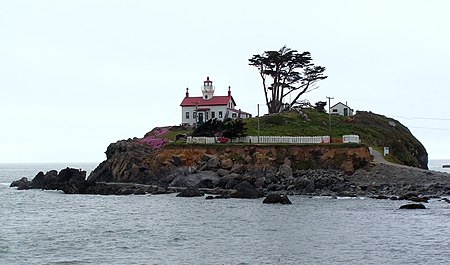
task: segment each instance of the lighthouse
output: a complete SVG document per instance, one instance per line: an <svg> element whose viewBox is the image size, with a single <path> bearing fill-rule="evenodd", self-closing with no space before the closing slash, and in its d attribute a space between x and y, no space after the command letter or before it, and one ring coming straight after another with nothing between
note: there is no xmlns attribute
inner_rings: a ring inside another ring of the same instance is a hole
<svg viewBox="0 0 450 265"><path fill-rule="evenodd" d="M203 86L201 86L202 96L191 96L188 88L186 88L185 96L180 105L182 114L182 124L189 125L197 125L209 121L207 120L216 119L222 121L228 118L234 119L241 118L247 118L252 117L250 113L245 112L240 109L236 109L236 103L233 98L230 87L228 87L228 95L214 95L215 89L212 82L208 76L204 82L203 80Z"/></svg>
<svg viewBox="0 0 450 265"><path fill-rule="evenodd" d="M211 81L208 76L207 78L204 82L203 89L202 87L203 99L205 100L209 100L213 98L214 94L214 90L215 90L212 84L212 81Z"/></svg>

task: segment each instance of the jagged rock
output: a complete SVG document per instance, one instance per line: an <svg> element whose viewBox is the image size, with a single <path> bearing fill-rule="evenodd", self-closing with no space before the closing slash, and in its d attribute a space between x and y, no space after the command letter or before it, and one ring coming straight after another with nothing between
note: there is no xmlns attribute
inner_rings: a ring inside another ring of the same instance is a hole
<svg viewBox="0 0 450 265"><path fill-rule="evenodd" d="M409 200L413 198L417 198L419 195L419 193L417 192L410 192L400 195L398 199L401 200Z"/></svg>
<svg viewBox="0 0 450 265"><path fill-rule="evenodd" d="M425 205L418 203L420 204L407 204L400 206L399 210L400 209L426 209Z"/></svg>
<svg viewBox="0 0 450 265"><path fill-rule="evenodd" d="M230 174L230 171L228 170L222 169L218 169L217 172L220 177L226 176L226 175Z"/></svg>
<svg viewBox="0 0 450 265"><path fill-rule="evenodd" d="M58 175L58 179L59 183L63 183L65 182L73 184L77 184L82 182L85 181L86 177L86 171L84 171L77 169L71 168L68 168L61 170Z"/></svg>
<svg viewBox="0 0 450 265"><path fill-rule="evenodd" d="M239 183L236 187L236 191L230 194L230 197L235 198L242 198L255 199L261 197L262 197L262 193L249 183L244 181L244 182Z"/></svg>
<svg viewBox="0 0 450 265"><path fill-rule="evenodd" d="M146 190L143 188L139 188L135 190L133 194L136 195L143 195L147 194Z"/></svg>
<svg viewBox="0 0 450 265"><path fill-rule="evenodd" d="M232 168L233 166L233 161L230 159L224 159L223 161L222 159L221 165L222 169L224 169L228 170Z"/></svg>
<svg viewBox="0 0 450 265"><path fill-rule="evenodd" d="M245 169L244 165L240 164L234 164L230 171L230 173L237 173L239 174L244 173Z"/></svg>
<svg viewBox="0 0 450 265"><path fill-rule="evenodd" d="M239 174L235 173L231 173L221 178L220 178L218 182L218 187L225 188L234 188L234 186L238 184L241 177Z"/></svg>
<svg viewBox="0 0 450 265"><path fill-rule="evenodd" d="M266 178L265 177L261 177L257 179L254 183L255 187L259 188L264 186L266 181Z"/></svg>
<svg viewBox="0 0 450 265"><path fill-rule="evenodd" d="M253 175L249 175L247 174L242 177L242 181L246 181L253 185L256 180L256 177Z"/></svg>
<svg viewBox="0 0 450 265"><path fill-rule="evenodd" d="M31 182L27 179L29 178L24 177L19 180L13 181L10 185L10 187L17 187L18 190L23 190L30 189L31 187Z"/></svg>
<svg viewBox="0 0 450 265"><path fill-rule="evenodd" d="M275 183L272 183L268 185L267 188L268 191L275 191L279 190L279 185Z"/></svg>
<svg viewBox="0 0 450 265"><path fill-rule="evenodd" d="M204 196L204 193L199 191L197 188L189 187L187 188L175 196L180 197L199 197Z"/></svg>
<svg viewBox="0 0 450 265"><path fill-rule="evenodd" d="M145 183L157 180L163 176L169 175L175 166L172 162L164 166L159 165L156 167L150 168L146 161L151 161L155 160L155 149L149 145L138 141L129 139L116 142L109 145L105 153L107 157L107 160L103 162L92 172L88 178L89 181L94 182L118 182L141 183Z"/></svg>
<svg viewBox="0 0 450 265"><path fill-rule="evenodd" d="M347 191L347 189L350 187L345 183L337 183L333 185L330 188L330 190L337 193L341 193Z"/></svg>
<svg viewBox="0 0 450 265"><path fill-rule="evenodd" d="M248 164L252 163L253 160L251 156L247 154L244 158L244 162Z"/></svg>
<svg viewBox="0 0 450 265"><path fill-rule="evenodd" d="M70 184L77 185L84 182L86 176L86 172L78 169L67 168L60 171L59 173L55 170L48 171L46 174L40 172L35 176L31 182L31 188L35 189L58 190L63 190L63 188L67 189L66 185Z"/></svg>
<svg viewBox="0 0 450 265"><path fill-rule="evenodd" d="M214 170L220 167L220 161L218 157L214 155L204 154L202 157L202 159L205 163L203 167L199 170Z"/></svg>
<svg viewBox="0 0 450 265"><path fill-rule="evenodd" d="M208 200L215 199L228 199L231 197L228 195L218 195L214 196L210 195L204 198Z"/></svg>
<svg viewBox="0 0 450 265"><path fill-rule="evenodd" d="M277 203L284 204L292 204L292 203L287 196L278 194L271 194L267 196L263 201L264 204L273 204Z"/></svg>
<svg viewBox="0 0 450 265"><path fill-rule="evenodd" d="M217 156L209 154L203 154L202 156L202 160L206 162L207 162L212 159L217 159Z"/></svg>
<svg viewBox="0 0 450 265"><path fill-rule="evenodd" d="M207 162L206 167L207 169L211 170L215 170L220 167L220 161L217 157L214 159L212 159Z"/></svg>
<svg viewBox="0 0 450 265"><path fill-rule="evenodd" d="M200 182L206 180L204 179L209 179L213 184L214 187L219 181L219 177L216 171L200 171L200 172L192 174L186 175L180 175L176 177L175 178L170 184L170 186L179 187L191 187L198 186Z"/></svg>
<svg viewBox="0 0 450 265"><path fill-rule="evenodd" d="M293 173L292 168L288 165L284 164L279 167L278 175L280 178L287 179L291 179L293 177Z"/></svg>
<svg viewBox="0 0 450 265"><path fill-rule="evenodd" d="M285 157L284 162L284 164L290 167L292 166L292 164L291 160L287 157Z"/></svg>
<svg viewBox="0 0 450 265"><path fill-rule="evenodd" d="M162 187L158 187L152 191L152 194L163 194L167 193L167 189Z"/></svg>
<svg viewBox="0 0 450 265"><path fill-rule="evenodd" d="M431 198L427 197L410 197L409 200L415 202L419 202L428 203L428 200Z"/></svg>
<svg viewBox="0 0 450 265"><path fill-rule="evenodd" d="M214 184L213 180L209 179L204 179L200 180L200 181L197 186L199 187L197 188L207 188L211 189L215 187L215 182Z"/></svg>
<svg viewBox="0 0 450 265"><path fill-rule="evenodd" d="M115 196L116 195L130 195L134 193L136 191L132 188L128 187L124 187L120 189L116 192Z"/></svg>
<svg viewBox="0 0 450 265"><path fill-rule="evenodd" d="M32 181L31 187L35 189L43 189L47 186L52 183L57 183L57 178L58 172L55 170L50 170L52 171L48 171L45 175L43 172L39 172L32 180L31 183Z"/></svg>
<svg viewBox="0 0 450 265"><path fill-rule="evenodd" d="M160 179L160 182L165 183L169 183L173 182L175 178L182 178L189 175L197 172L195 169L189 166L183 166L181 167L177 167L174 171L173 169L172 173L165 176Z"/></svg>
<svg viewBox="0 0 450 265"><path fill-rule="evenodd" d="M172 160L174 164L174 165L178 167L182 165L182 160L181 156L173 155L172 156Z"/></svg>
<svg viewBox="0 0 450 265"><path fill-rule="evenodd" d="M385 195L377 195L375 196L370 196L370 198L375 199L380 199L384 200L389 199L389 197Z"/></svg>
<svg viewBox="0 0 450 265"><path fill-rule="evenodd" d="M302 177L294 180L294 184L296 189L300 191L302 193L311 193L315 191L315 188L314 181L304 177Z"/></svg>

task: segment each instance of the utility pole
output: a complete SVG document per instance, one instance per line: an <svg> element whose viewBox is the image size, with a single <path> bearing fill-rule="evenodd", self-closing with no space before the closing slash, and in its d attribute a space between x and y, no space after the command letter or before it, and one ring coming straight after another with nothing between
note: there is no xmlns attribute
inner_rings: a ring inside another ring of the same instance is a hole
<svg viewBox="0 0 450 265"><path fill-rule="evenodd" d="M331 99L334 99L334 97L325 97L328 99L329 103L328 102L329 108L329 131L330 139L330 143L332 143L332 133L331 118Z"/></svg>
<svg viewBox="0 0 450 265"><path fill-rule="evenodd" d="M257 125L258 137L258 141L257 141L259 144L260 140L260 119L259 115L260 117L259 108L259 104L257 104L257 116L258 114Z"/></svg>
<svg viewBox="0 0 450 265"><path fill-rule="evenodd" d="M198 114L198 106L199 102L194 102L195 104L195 129L197 129Z"/></svg>

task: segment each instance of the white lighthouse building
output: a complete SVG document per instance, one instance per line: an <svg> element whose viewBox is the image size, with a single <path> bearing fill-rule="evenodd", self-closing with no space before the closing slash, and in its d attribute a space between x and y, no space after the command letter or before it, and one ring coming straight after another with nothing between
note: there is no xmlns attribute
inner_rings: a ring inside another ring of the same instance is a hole
<svg viewBox="0 0 450 265"><path fill-rule="evenodd" d="M190 124L188 125L200 124L211 119L216 119L223 120L227 118L247 118L251 117L251 114L236 108L236 104L231 94L231 88L228 86L228 95L224 96L214 96L215 88L212 82L209 77L203 82L202 91L202 96L191 97L189 94L189 89L186 87L186 95L180 105L182 109L182 124Z"/></svg>

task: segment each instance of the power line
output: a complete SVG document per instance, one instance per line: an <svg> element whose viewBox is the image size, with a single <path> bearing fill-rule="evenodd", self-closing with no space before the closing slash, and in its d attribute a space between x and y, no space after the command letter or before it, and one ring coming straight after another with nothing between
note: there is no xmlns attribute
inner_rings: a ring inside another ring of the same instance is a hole
<svg viewBox="0 0 450 265"><path fill-rule="evenodd" d="M450 129L444 128L438 128L424 127L420 127L408 126L408 128L423 129L435 130L450 131Z"/></svg>
<svg viewBox="0 0 450 265"><path fill-rule="evenodd" d="M442 118L426 117L414 117L398 116L393 116L393 117L409 119L414 119L431 120L448 121L450 121L450 118Z"/></svg>

